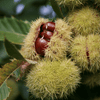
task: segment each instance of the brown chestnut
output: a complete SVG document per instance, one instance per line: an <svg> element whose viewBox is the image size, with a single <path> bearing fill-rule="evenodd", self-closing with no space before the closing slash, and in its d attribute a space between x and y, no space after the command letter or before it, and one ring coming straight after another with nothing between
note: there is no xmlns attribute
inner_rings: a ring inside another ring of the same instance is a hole
<svg viewBox="0 0 100 100"><path fill-rule="evenodd" d="M40 33L40 36L45 38L43 39L50 40L53 35L53 32L44 30L44 31Z"/></svg>
<svg viewBox="0 0 100 100"><path fill-rule="evenodd" d="M53 22L49 22L45 23L42 27L42 30L46 30L51 31L53 32L55 28L55 23Z"/></svg>
<svg viewBox="0 0 100 100"><path fill-rule="evenodd" d="M35 42L35 49L37 53L43 56L44 56L45 52L45 50L48 46L47 45L48 41L42 38L37 38Z"/></svg>

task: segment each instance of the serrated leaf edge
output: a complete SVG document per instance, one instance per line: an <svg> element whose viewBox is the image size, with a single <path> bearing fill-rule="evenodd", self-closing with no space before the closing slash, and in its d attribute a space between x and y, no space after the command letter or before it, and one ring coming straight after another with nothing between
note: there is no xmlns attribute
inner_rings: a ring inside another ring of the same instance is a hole
<svg viewBox="0 0 100 100"><path fill-rule="evenodd" d="M11 88L7 86L7 84L5 80L1 86L0 85L0 90L4 84L6 85L9 90L8 89L9 93L8 95L7 93L7 95L4 99L0 99L1 100L6 100L8 98L11 92ZM2 94L1 93L1 95L2 95Z"/></svg>

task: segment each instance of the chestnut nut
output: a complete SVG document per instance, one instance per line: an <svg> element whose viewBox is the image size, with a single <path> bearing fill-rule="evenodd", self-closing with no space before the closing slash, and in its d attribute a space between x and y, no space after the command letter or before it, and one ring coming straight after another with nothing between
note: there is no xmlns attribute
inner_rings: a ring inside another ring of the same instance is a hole
<svg viewBox="0 0 100 100"><path fill-rule="evenodd" d="M38 36L35 41L35 49L37 53L43 56L45 55L45 49L48 47L47 43L51 41L50 40L53 35L55 28L55 23L53 22L46 22L48 23L42 24L38 30Z"/></svg>

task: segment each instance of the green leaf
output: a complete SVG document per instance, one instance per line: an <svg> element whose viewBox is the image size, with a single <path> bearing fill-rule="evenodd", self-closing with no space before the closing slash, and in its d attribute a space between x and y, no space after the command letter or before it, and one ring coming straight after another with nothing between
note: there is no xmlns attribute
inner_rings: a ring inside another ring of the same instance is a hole
<svg viewBox="0 0 100 100"><path fill-rule="evenodd" d="M14 45L5 38L4 44L7 52L9 56L10 55L12 57L13 57L19 60L26 60L24 58L17 49Z"/></svg>
<svg viewBox="0 0 100 100"><path fill-rule="evenodd" d="M7 39L11 42L17 44L22 44L23 42L23 40L29 31L30 27L30 23L29 22L21 21L18 20L14 18L3 18L5 19L0 19L0 40L4 41L2 40L4 40L4 36L6 36Z"/></svg>
<svg viewBox="0 0 100 100"><path fill-rule="evenodd" d="M11 62L6 64L1 68L0 69L0 85L2 85L4 81L6 81L13 72L22 65L25 61L19 60L14 60Z"/></svg>
<svg viewBox="0 0 100 100"><path fill-rule="evenodd" d="M24 71L25 73L26 69L30 69L32 67L28 65L34 65L38 62L32 60L26 59L25 58L26 62L23 63L22 66L17 69L13 72L13 76L16 78L17 82L23 75L20 74L22 73L23 74ZM23 65L24 65L24 66L23 67ZM28 67L30 68L27 68Z"/></svg>
<svg viewBox="0 0 100 100"><path fill-rule="evenodd" d="M13 73L16 74L16 79L19 75L21 78L21 73L24 73L20 70L23 68L24 65L26 69L30 64L28 64L28 62L20 60L14 60L11 62L6 64L1 68L0 69L0 100L6 100L10 93L10 89L11 88L7 87L6 83L7 79L11 76L9 75L13 75ZM24 70L26 70L25 68ZM17 72L18 70L18 74Z"/></svg>
<svg viewBox="0 0 100 100"><path fill-rule="evenodd" d="M55 12L58 16L58 17L63 19L64 18L62 13L56 1L54 0L50 0L52 7Z"/></svg>
<svg viewBox="0 0 100 100"><path fill-rule="evenodd" d="M8 87L7 86L5 81L0 87L0 100L6 100L10 93L11 89Z"/></svg>
<svg viewBox="0 0 100 100"><path fill-rule="evenodd" d="M20 77L20 72L21 74L20 68L16 69L13 73L13 74L17 81Z"/></svg>
<svg viewBox="0 0 100 100"><path fill-rule="evenodd" d="M7 53L5 49L3 41L0 41L0 59L1 61L6 58L8 57Z"/></svg>

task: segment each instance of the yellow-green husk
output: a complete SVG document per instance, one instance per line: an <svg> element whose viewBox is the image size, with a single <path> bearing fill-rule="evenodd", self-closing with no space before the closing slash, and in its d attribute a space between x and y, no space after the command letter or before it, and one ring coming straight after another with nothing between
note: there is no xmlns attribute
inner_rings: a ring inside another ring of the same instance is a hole
<svg viewBox="0 0 100 100"><path fill-rule="evenodd" d="M53 60L60 60L66 57L67 53L69 50L70 45L72 37L71 39L71 37L72 31L71 33L71 28L68 24L68 22L67 24L64 20L60 19L57 19L55 22L55 30L53 36L51 38L50 42L48 43L48 47L45 51L45 57Z"/></svg>
<svg viewBox="0 0 100 100"><path fill-rule="evenodd" d="M100 0L93 0L96 2L94 3L98 5L96 6L100 6Z"/></svg>
<svg viewBox="0 0 100 100"><path fill-rule="evenodd" d="M31 27L28 34L25 39L24 42L24 43L20 51L23 56L28 59L33 60L38 60L39 59L39 55L36 53L35 48L35 42L36 36L38 33L38 29L41 25L42 24L48 22L48 19L40 18L38 19L37 20L32 22Z"/></svg>
<svg viewBox="0 0 100 100"><path fill-rule="evenodd" d="M100 31L100 19L99 12L98 12L94 9L89 7L85 7L83 8L69 13L68 19L69 25L71 25L73 27L72 30L75 36L80 34L86 36L89 34L99 34L100 33L99 29Z"/></svg>
<svg viewBox="0 0 100 100"><path fill-rule="evenodd" d="M58 60L63 58L66 57L69 47L71 40L71 35L70 37L71 33L72 35L71 28L65 21L61 19L57 19L55 22L55 30L53 36L51 38L50 42L47 43L48 47L45 51L45 57L53 60ZM24 41L24 43L20 51L23 56L28 59L35 60L39 60L40 58L39 54L36 53L35 48L35 44L36 36L38 31L37 29L44 23L49 22L49 20L48 19L40 18L36 20L37 21L32 22L32 24L29 32Z"/></svg>
<svg viewBox="0 0 100 100"><path fill-rule="evenodd" d="M94 74L85 75L83 78L83 82L82 83L90 87L91 88L93 88L97 86L100 86L100 72L98 72Z"/></svg>
<svg viewBox="0 0 100 100"><path fill-rule="evenodd" d="M70 93L74 93L73 92L76 88L80 82L80 71L78 67L76 66L75 66L74 62L73 62L69 60L65 59L62 61L55 61L51 62L50 60L44 60L40 62L34 67L32 69L28 75L27 78L26 82L30 92L37 98L45 99L45 98L49 99L47 98L53 98L51 99L57 98L55 99L65 97L67 97Z"/></svg>
<svg viewBox="0 0 100 100"><path fill-rule="evenodd" d="M88 0L56 0L59 5L64 5L68 7L70 9L74 9L76 7L84 5L84 3Z"/></svg>
<svg viewBox="0 0 100 100"><path fill-rule="evenodd" d="M100 35L96 35L90 34L92 35L88 35L87 37L79 35L80 36L75 37L73 41L71 47L71 51L70 49L72 59L76 62L77 66L79 66L83 71L86 70L94 73L98 70L100 69ZM87 53L86 55L87 50L88 48L89 54L89 59L87 59ZM90 62L88 61L90 58Z"/></svg>

